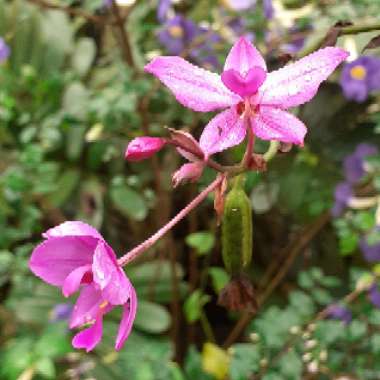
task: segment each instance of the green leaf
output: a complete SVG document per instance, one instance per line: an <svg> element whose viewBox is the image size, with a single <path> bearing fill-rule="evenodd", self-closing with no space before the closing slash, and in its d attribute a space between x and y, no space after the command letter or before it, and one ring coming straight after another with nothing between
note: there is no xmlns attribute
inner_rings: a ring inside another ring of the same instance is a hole
<svg viewBox="0 0 380 380"><path fill-rule="evenodd" d="M348 339L351 341L356 341L362 339L365 335L367 331L367 325L363 322L358 320L354 320L349 324L348 329Z"/></svg>
<svg viewBox="0 0 380 380"><path fill-rule="evenodd" d="M110 194L111 199L115 207L123 214L127 217L137 221L141 221L145 219L147 215L148 211L146 203L143 197L139 193L132 189L126 186L122 185L118 185L111 187Z"/></svg>
<svg viewBox="0 0 380 380"><path fill-rule="evenodd" d="M230 279L230 277L226 271L225 269L218 267L211 267L208 272L211 277L214 290L216 294L219 294L222 289L226 286Z"/></svg>
<svg viewBox="0 0 380 380"><path fill-rule="evenodd" d="M301 359L294 350L290 350L289 352L282 356L282 357L279 363L279 367L282 375L286 378L293 379L300 379L301 377L302 372L303 364Z"/></svg>
<svg viewBox="0 0 380 380"><path fill-rule="evenodd" d="M84 37L77 42L72 58L71 62L73 67L80 76L85 75L89 69L95 57L96 49L93 39Z"/></svg>
<svg viewBox="0 0 380 380"><path fill-rule="evenodd" d="M161 305L146 301L143 300L139 302L136 318L134 323L136 327L146 332L154 334L159 334L165 332L169 327L171 323L171 319L170 315L166 309Z"/></svg>
<svg viewBox="0 0 380 380"><path fill-rule="evenodd" d="M256 372L259 368L259 363L261 358L260 353L258 346L253 344L247 343L242 343L240 344L236 344L232 346L232 360L230 366L230 376L231 380L246 380L252 373Z"/></svg>
<svg viewBox="0 0 380 380"><path fill-rule="evenodd" d="M209 253L213 248L215 244L215 238L213 234L209 231L201 231L199 232L193 233L188 235L185 240L188 245L193 248L196 249L199 255L203 255Z"/></svg>
<svg viewBox="0 0 380 380"><path fill-rule="evenodd" d="M203 294L201 290L197 289L189 296L185 302L184 307L184 311L186 318L189 323L192 323L196 321L200 318L202 311L204 305L210 300L210 296Z"/></svg>
<svg viewBox="0 0 380 380"><path fill-rule="evenodd" d="M35 363L36 372L45 378L49 379L56 378L56 372L54 362L48 357L43 357Z"/></svg>
<svg viewBox="0 0 380 380"><path fill-rule="evenodd" d="M83 120L85 117L87 112L89 97L89 90L80 82L73 82L68 85L65 91L63 97L63 102L62 107L65 112L79 120Z"/></svg>

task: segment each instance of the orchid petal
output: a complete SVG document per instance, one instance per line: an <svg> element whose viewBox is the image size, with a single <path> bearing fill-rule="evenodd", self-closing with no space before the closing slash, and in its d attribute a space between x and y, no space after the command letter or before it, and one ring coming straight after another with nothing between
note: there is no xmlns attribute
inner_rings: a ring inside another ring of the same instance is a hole
<svg viewBox="0 0 380 380"><path fill-rule="evenodd" d="M118 265L117 262L116 257L112 249L104 242L100 242L96 248L93 258L92 270L94 278L94 282L99 285L99 286L102 291L103 298L108 301L113 305L125 304L129 296L126 290L128 287L128 281L124 272Z"/></svg>
<svg viewBox="0 0 380 380"><path fill-rule="evenodd" d="M261 68L265 71L267 71L266 63L264 59L260 53L247 38L241 37L233 46L230 51L226 59L224 67L224 71L231 69L233 69L240 73L244 77L252 67L256 66Z"/></svg>
<svg viewBox="0 0 380 380"><path fill-rule="evenodd" d="M146 71L154 75L172 91L178 101L183 105L196 111L205 112L221 109L228 107L239 102L239 97L228 90L223 84L219 75L195 66L191 64L181 57L158 57L152 60L145 68Z"/></svg>
<svg viewBox="0 0 380 380"><path fill-rule="evenodd" d="M67 276L74 270L79 267L86 265L91 264L94 249L97 241L90 238L85 239L71 236L63 237L51 238L38 245L33 252L29 264L31 271L37 276L41 278L46 282L52 285L61 286L64 282Z"/></svg>
<svg viewBox="0 0 380 380"><path fill-rule="evenodd" d="M75 335L72 341L73 347L78 349L82 348L86 349L86 352L89 352L94 349L97 344L101 341L103 330L102 315L100 315L92 326L83 330Z"/></svg>
<svg viewBox="0 0 380 380"><path fill-rule="evenodd" d="M79 288L81 284L82 280L86 273L90 272L91 274L91 265L84 265L86 266L82 266L78 267L71 272L66 278L63 284L62 290L63 296L68 297L72 294L76 292Z"/></svg>
<svg viewBox="0 0 380 380"><path fill-rule="evenodd" d="M259 91L261 98L260 104L267 105L276 106L284 109L302 104L314 97L322 81L326 80L339 64L347 58L348 53L342 49L334 47L326 47L315 52L295 62L268 74L266 80Z"/></svg>
<svg viewBox="0 0 380 380"><path fill-rule="evenodd" d="M77 327L93 321L96 319L100 309L100 305L104 302L101 291L95 288L96 287L92 284L82 288L71 315L69 326L71 328Z"/></svg>
<svg viewBox="0 0 380 380"><path fill-rule="evenodd" d="M125 159L132 161L138 161L146 159L150 157L163 148L166 142L163 138L145 136L143 137L138 137L132 140L128 145L125 154Z"/></svg>
<svg viewBox="0 0 380 380"><path fill-rule="evenodd" d="M130 285L129 296L130 294L130 299L129 304L125 304L124 307L123 314L119 329L116 340L115 347L116 350L120 350L123 346L129 335L131 331L136 314L137 308L137 296L135 291L132 285Z"/></svg>
<svg viewBox="0 0 380 380"><path fill-rule="evenodd" d="M67 221L59 225L48 230L41 235L45 238L59 237L68 236L90 236L97 239L103 240L103 238L99 232L93 227L83 222L79 221Z"/></svg>
<svg viewBox="0 0 380 380"><path fill-rule="evenodd" d="M251 122L254 134L264 140L275 140L287 143L292 143L294 144L303 145L304 137L307 131L306 127L300 120L290 113L274 107L261 106L258 114L251 118Z"/></svg>
<svg viewBox="0 0 380 380"><path fill-rule="evenodd" d="M204 129L200 139L200 145L202 149L207 155L211 155L215 153L220 152L226 149L239 144L242 142L246 134L246 129L243 118L240 117L235 108L230 108L215 116L207 125Z"/></svg>
<svg viewBox="0 0 380 380"><path fill-rule="evenodd" d="M255 66L249 69L247 73L244 77L237 71L233 69L230 69L223 72L221 76L222 81L228 89L229 88L233 92L239 95L243 98L255 94L260 86L262 85L265 80L266 76L266 72L260 67Z"/></svg>

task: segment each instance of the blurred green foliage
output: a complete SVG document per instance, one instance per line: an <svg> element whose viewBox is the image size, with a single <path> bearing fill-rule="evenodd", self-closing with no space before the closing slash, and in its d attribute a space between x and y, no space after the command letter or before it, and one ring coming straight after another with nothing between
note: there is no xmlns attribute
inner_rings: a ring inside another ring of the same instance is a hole
<svg viewBox="0 0 380 380"><path fill-rule="evenodd" d="M48 9L24 0L0 0L0 32L11 48L10 58L0 66L0 378L5 380L54 379L212 380L217 375L204 372L202 344L214 337L221 345L239 317L217 306L217 296L229 280L220 257L219 229L209 200L146 255L143 260L126 268L127 275L136 288L139 298L138 313L132 334L123 350L117 354L112 347L120 315L114 311L105 324L103 342L93 353L74 352L66 320L56 320L55 307L63 303L72 304L74 300L64 300L59 292L32 276L28 268L28 258L44 230L65 220L81 219L99 228L120 254L144 240L190 200L215 175L207 170L199 183L172 190L170 178L181 159L169 148L158 155L158 176L150 162L125 164L123 154L127 141L144 134L165 135L164 126L189 129L197 138L211 115L197 114L179 105L170 93L141 70L153 53L168 54L157 40L157 32L162 26L156 20L157 1L139 0L132 8L120 7L121 13L130 12L126 25L135 67L125 63L116 24L109 11L98 0L56 1L59 6L83 11L106 21L95 22L58 9ZM244 336L249 338L235 341L229 349L229 380L291 380L304 378L337 379L340 374L359 379L380 378L380 311L370 303L365 290L348 306L353 314L351 323L326 319L315 320L319 312L356 289L359 283L376 272L376 268L362 259L358 244L364 234L372 244L379 243L377 206L365 209L352 209L325 226L296 259L279 286L246 329ZM342 178L342 160L363 140L379 146L380 118L377 95L362 104L346 101L334 75L330 82L323 85L315 99L296 111L309 128L307 146L276 157L265 174L249 173L245 184L252 203L254 231L253 263L248 274L261 292L264 272L275 263L281 267L283 247L290 247L303 238L302 231L332 207L335 184ZM337 19L345 18L358 23L380 14L380 4L370 0L330 2L282 0L275 3L283 9L277 16L281 22L265 20L259 6L243 14L248 32L255 33L257 44L273 67L278 67L280 51L266 42L267 31L285 43L290 39L289 24L312 26L306 37L306 46L312 45ZM197 22L211 23L224 38L214 47L217 58L221 64L232 43L223 18L243 16L221 7L219 1L182 1L176 9ZM366 183L377 197L380 192L380 156L374 156L367 161L373 173ZM362 48L374 34L368 33L339 40L340 44ZM231 163L241 158L243 150L238 147L218 157L222 162ZM256 151L265 151L266 143L257 141ZM370 53L378 56L379 48Z"/></svg>

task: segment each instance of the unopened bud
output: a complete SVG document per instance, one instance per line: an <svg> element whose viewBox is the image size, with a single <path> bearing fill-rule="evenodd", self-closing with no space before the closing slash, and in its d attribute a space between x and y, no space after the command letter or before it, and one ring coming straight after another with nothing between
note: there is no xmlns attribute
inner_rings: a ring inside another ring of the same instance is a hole
<svg viewBox="0 0 380 380"><path fill-rule="evenodd" d="M157 152L162 149L162 148L166 143L165 139L154 137L144 136L146 137L139 137L132 140L128 145L125 154L125 159L129 161L138 161L146 159L150 157Z"/></svg>

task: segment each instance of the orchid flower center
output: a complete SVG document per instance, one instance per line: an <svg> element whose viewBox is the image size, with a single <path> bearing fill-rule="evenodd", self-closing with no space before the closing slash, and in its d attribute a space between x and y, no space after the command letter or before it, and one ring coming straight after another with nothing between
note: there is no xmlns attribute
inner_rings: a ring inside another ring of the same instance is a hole
<svg viewBox="0 0 380 380"><path fill-rule="evenodd" d="M361 65L357 65L353 67L352 67L350 71L350 73L351 77L357 80L361 80L365 79L366 75L367 75L367 71L365 67Z"/></svg>
<svg viewBox="0 0 380 380"><path fill-rule="evenodd" d="M229 69L223 72L221 76L221 79L225 86L233 92L239 95L243 98L246 98L250 96L255 94L259 88L264 82L266 78L266 71L260 67L256 66L250 68L247 73L243 74L234 69Z"/></svg>

